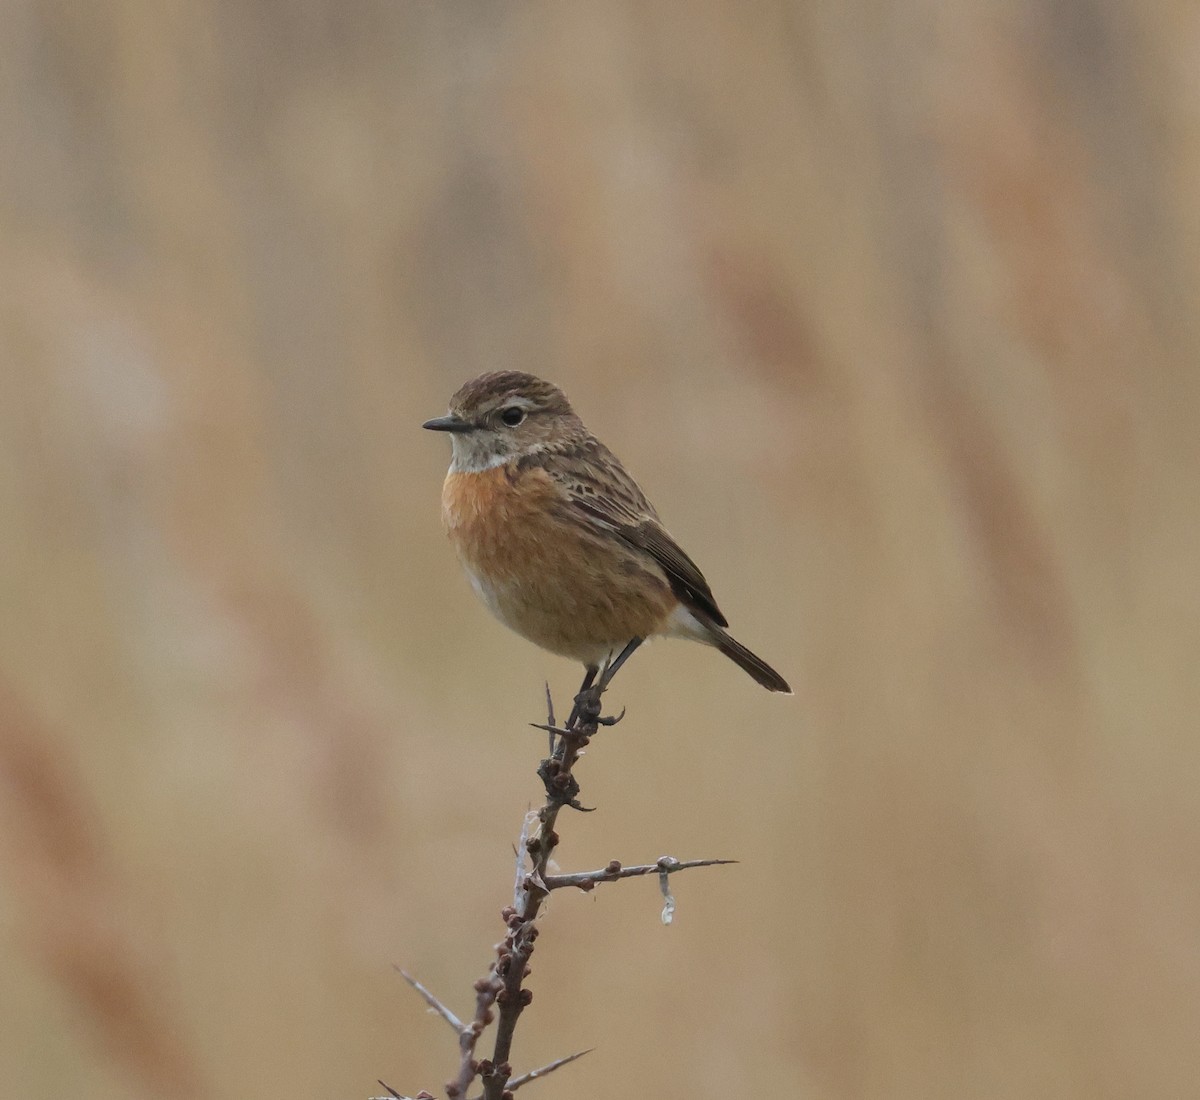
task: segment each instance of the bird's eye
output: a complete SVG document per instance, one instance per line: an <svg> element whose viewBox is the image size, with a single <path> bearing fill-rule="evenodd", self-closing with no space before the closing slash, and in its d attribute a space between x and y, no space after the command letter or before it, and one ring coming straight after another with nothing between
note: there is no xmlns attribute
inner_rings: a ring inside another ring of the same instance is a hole
<svg viewBox="0 0 1200 1100"><path fill-rule="evenodd" d="M501 412L500 417L503 423L508 426L514 427L520 424L525 417L525 412L520 406L510 406Z"/></svg>

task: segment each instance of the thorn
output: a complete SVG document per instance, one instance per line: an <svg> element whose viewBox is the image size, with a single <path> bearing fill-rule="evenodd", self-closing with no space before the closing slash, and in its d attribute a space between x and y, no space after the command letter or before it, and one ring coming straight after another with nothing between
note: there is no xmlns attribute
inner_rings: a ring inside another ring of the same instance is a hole
<svg viewBox="0 0 1200 1100"><path fill-rule="evenodd" d="M466 1027L458 1017L420 982L398 966L393 967L422 997L433 1011L437 1012L455 1031L460 1036L466 1031Z"/></svg>
<svg viewBox="0 0 1200 1100"><path fill-rule="evenodd" d="M551 736L552 742L555 735L574 735L574 731L567 730L550 724L540 723L529 723L530 727L548 732ZM553 743L551 746L551 755L553 755Z"/></svg>
<svg viewBox="0 0 1200 1100"><path fill-rule="evenodd" d="M680 870L732 864L738 861L719 859L705 859L681 861L669 856L664 856L654 863L634 866L623 866L617 861L611 861L603 868L591 871L546 875L544 881L545 887L551 891L566 887L589 889L598 884L647 875L657 875L662 883L672 874Z"/></svg>
<svg viewBox="0 0 1200 1100"><path fill-rule="evenodd" d="M543 1066L511 1079L507 1084L507 1089L514 1091L525 1084L538 1079L592 1052L596 1048L589 1048L556 1060Z"/></svg>
<svg viewBox="0 0 1200 1100"><path fill-rule="evenodd" d="M552 695L548 681L545 681L545 688L547 707L547 725L552 730L556 725ZM555 734L549 731L549 739L548 746L550 755L554 755L555 745Z"/></svg>

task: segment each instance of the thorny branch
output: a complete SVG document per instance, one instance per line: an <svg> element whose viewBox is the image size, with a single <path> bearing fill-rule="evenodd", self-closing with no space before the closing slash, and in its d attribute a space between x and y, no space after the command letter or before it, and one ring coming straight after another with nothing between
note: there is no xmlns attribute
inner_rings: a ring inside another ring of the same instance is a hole
<svg viewBox="0 0 1200 1100"><path fill-rule="evenodd" d="M560 838L554 827L563 806L586 810L578 801L579 785L572 772L598 728L613 725L624 714L611 718L601 717L600 697L603 687L591 687L581 692L565 726L558 727L547 684L547 723L533 723L550 734L550 754L537 769L547 791L543 807L526 815L516 853L516 871L513 902L501 911L507 930L488 972L474 983L476 1002L474 1016L466 1023L417 980L401 969L400 973L457 1034L460 1052L459 1071L444 1087L447 1100L464 1100L473 1081L479 1077L483 1092L471 1100L506 1100L519 1088L578 1059L589 1051L578 1052L514 1077L510 1059L513 1037L521 1013L532 1000L532 991L524 986L539 930L535 923L546 898L552 890L573 886L587 892L600 883L657 873L666 903L662 921L669 924L676 905L667 885L668 876L679 870L737 862L717 859L681 861L665 855L654 863L627 867L614 860L600 870L550 875L547 870ZM476 1059L476 1047L486 1027L497 1023L491 1058ZM384 1085L393 1096L400 1095Z"/></svg>
<svg viewBox="0 0 1200 1100"><path fill-rule="evenodd" d="M670 874L680 870L700 867L735 864L739 861L724 859L708 859L679 861L671 857L661 857L659 861L649 864L625 867L615 860L602 869L585 872L546 876L543 881L547 890L551 891L565 887L575 887L589 892L596 884L652 874Z"/></svg>

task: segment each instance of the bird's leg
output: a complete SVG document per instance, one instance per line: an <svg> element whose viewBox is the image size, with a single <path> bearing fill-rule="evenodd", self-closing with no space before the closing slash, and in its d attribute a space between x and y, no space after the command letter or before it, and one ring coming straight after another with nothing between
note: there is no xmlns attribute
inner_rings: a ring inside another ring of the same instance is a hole
<svg viewBox="0 0 1200 1100"><path fill-rule="evenodd" d="M579 690L574 698L574 703L567 722L560 727L555 722L554 711L548 684L546 689L548 709L548 719L546 723L530 723L533 727L547 732L549 736L549 752L551 757L561 758L563 746L562 737L585 732L579 725L581 718L587 717L587 707L591 705L598 707L593 698L593 684L600 671L599 666L585 666L585 675Z"/></svg>
<svg viewBox="0 0 1200 1100"><path fill-rule="evenodd" d="M556 722L552 695L548 681L545 681L545 688L547 707L547 722L545 728L548 734L549 742L549 755L553 757L555 746L555 734Z"/></svg>
<svg viewBox="0 0 1200 1100"><path fill-rule="evenodd" d="M616 673L644 641L641 637L630 640L615 658L607 660L602 668L597 665L585 665L585 674L567 720L561 728L555 724L553 707L548 684L546 690L549 720L545 723L530 723L533 727L547 732L550 737L550 756L561 758L563 750L562 735L580 734L586 737L595 733L598 726L613 726L623 719L626 710L615 716L601 716L601 696L610 684Z"/></svg>
<svg viewBox="0 0 1200 1100"><path fill-rule="evenodd" d="M613 726L624 717L624 708L619 715L602 717L600 698L622 666L643 642L644 638L632 638L621 651L616 658L606 663L598 682L588 691L577 696L577 705L583 718L598 725ZM580 698L586 698L581 705Z"/></svg>
<svg viewBox="0 0 1200 1100"><path fill-rule="evenodd" d="M636 637L629 641L616 658L606 666L597 689L598 693L606 690L616 673L629 658L643 643L645 639Z"/></svg>
<svg viewBox="0 0 1200 1100"><path fill-rule="evenodd" d="M583 715L584 708L591 698L590 693L594 682L600 670L598 666L590 665L585 668L585 675L579 690L576 694L572 710L564 728L568 730L572 729Z"/></svg>
<svg viewBox="0 0 1200 1100"><path fill-rule="evenodd" d="M538 727L559 735L549 758L543 761L538 771L551 801L580 810L586 810L578 801L579 786L570 770L579 754L600 725L613 726L624 716L624 710L617 716L601 717L601 695L622 665L645 640L634 637L614 659L606 662L603 667L588 665L569 718L562 728L555 729L552 724Z"/></svg>

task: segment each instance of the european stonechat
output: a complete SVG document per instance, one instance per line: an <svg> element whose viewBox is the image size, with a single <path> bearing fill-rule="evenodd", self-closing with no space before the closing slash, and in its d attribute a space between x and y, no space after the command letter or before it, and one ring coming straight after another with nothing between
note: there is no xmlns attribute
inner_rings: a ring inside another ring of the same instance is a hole
<svg viewBox="0 0 1200 1100"><path fill-rule="evenodd" d="M451 433L452 459L443 487L442 508L445 528L480 599L503 624L544 649L584 663L586 691L600 674L598 689L603 690L624 661L645 639L661 635L695 640L717 648L769 691L791 693L787 682L764 661L734 639L701 571L663 526L654 508L617 458L590 433L559 388L525 372L507 371L485 374L463 385L450 401L449 414L423 423L426 429Z"/></svg>

